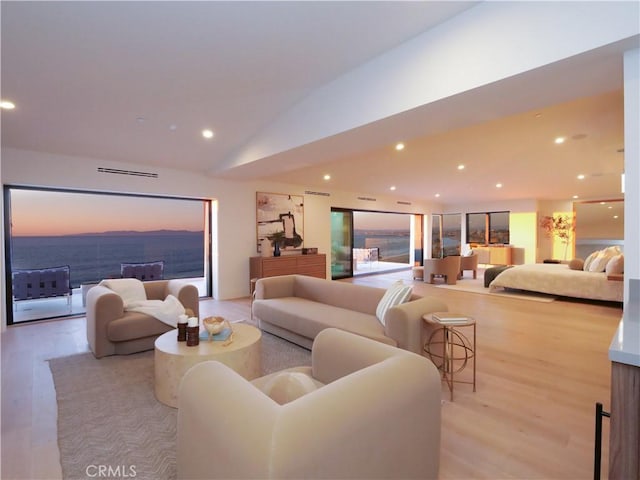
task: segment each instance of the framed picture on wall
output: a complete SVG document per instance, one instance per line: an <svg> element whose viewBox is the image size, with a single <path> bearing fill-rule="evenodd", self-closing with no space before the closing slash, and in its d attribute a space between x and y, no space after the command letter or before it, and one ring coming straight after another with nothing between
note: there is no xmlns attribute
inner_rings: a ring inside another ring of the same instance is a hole
<svg viewBox="0 0 640 480"><path fill-rule="evenodd" d="M295 195L261 192L256 192L257 246L257 251L261 252L263 239L268 239L273 247L277 242L282 250L301 250L303 245L304 211L304 197L300 195Z"/></svg>

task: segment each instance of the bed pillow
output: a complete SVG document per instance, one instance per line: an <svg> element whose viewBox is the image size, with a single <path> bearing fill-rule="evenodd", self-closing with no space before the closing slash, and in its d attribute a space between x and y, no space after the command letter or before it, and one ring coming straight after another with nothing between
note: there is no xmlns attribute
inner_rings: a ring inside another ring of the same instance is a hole
<svg viewBox="0 0 640 480"><path fill-rule="evenodd" d="M579 258L575 258L569 262L569 268L573 270L583 270L584 268L585 261L583 259Z"/></svg>
<svg viewBox="0 0 640 480"><path fill-rule="evenodd" d="M617 274L624 274L624 256L622 253L611 258L608 262L605 269L605 273L608 275Z"/></svg>
<svg viewBox="0 0 640 480"><path fill-rule="evenodd" d="M399 305L405 302L410 298L412 291L412 286L403 284L402 280L398 280L389 287L380 301L376 310L376 316L381 323L385 326L385 322L384 318L387 311L394 306Z"/></svg>
<svg viewBox="0 0 640 480"><path fill-rule="evenodd" d="M591 264L600 251L594 251L585 259L583 267L584 271L589 271L589 268Z"/></svg>
<svg viewBox="0 0 640 480"><path fill-rule="evenodd" d="M621 252L617 246L613 246L604 249L597 253L596 257L592 261L589 266L589 272L604 272L608 263L610 259L620 254Z"/></svg>

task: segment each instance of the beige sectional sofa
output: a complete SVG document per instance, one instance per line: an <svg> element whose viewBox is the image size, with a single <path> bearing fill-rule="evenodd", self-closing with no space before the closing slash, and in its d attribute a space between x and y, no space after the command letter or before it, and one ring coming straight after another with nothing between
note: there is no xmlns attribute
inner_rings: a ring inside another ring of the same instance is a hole
<svg viewBox="0 0 640 480"><path fill-rule="evenodd" d="M384 318L384 325L376 318L376 309L386 290L384 289L299 275L260 278L256 283L253 305L253 314L262 330L289 340L306 348L310 348L317 334L328 327L335 327L416 353L421 354L429 330L422 318L425 313L449 310L445 303L434 297L420 297L414 294L407 302L389 309Z"/></svg>
<svg viewBox="0 0 640 480"><path fill-rule="evenodd" d="M214 361L199 363L186 373L180 386L177 433L177 479L438 479L440 449L441 417L441 390L439 372L427 358L330 327L318 335L312 349L312 366L293 369L296 373L308 376L316 387L283 403L273 399L265 389L272 379L287 372L278 372L249 382L224 364Z"/></svg>

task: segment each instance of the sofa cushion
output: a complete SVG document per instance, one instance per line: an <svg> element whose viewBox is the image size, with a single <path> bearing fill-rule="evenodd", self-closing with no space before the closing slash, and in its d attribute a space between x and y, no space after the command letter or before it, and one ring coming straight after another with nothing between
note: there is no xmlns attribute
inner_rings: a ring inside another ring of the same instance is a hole
<svg viewBox="0 0 640 480"><path fill-rule="evenodd" d="M412 292L412 286L403 284L402 280L398 280L389 287L378 304L376 311L376 316L381 323L385 326L385 322L384 318L387 311L392 307L403 303L409 300Z"/></svg>
<svg viewBox="0 0 640 480"><path fill-rule="evenodd" d="M254 315L259 319L263 316L269 319L269 323L286 330L292 331L306 338L315 338L319 332L329 327L334 327L396 346L395 341L385 335L384 327L373 314L368 314L342 308L297 297L284 297L277 298L254 300Z"/></svg>
<svg viewBox="0 0 640 480"><path fill-rule="evenodd" d="M284 371L276 374L266 382L262 389L265 394L281 405L288 403L306 394L316 390L322 384L314 380L311 376L301 372L288 371Z"/></svg>
<svg viewBox="0 0 640 480"><path fill-rule="evenodd" d="M301 298L320 303L334 306L375 316L376 306L384 294L384 289L375 288L338 281L332 281L306 276L296 276L292 295Z"/></svg>
<svg viewBox="0 0 640 480"><path fill-rule="evenodd" d="M107 329L107 338L113 342L127 341L150 336L157 336L173 329L172 327L146 314L135 312L125 312L123 317L117 319L109 322Z"/></svg>

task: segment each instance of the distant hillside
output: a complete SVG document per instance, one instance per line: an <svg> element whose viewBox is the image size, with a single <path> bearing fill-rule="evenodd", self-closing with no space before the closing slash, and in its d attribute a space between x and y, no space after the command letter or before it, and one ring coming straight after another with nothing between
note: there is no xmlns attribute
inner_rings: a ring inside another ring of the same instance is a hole
<svg viewBox="0 0 640 480"><path fill-rule="evenodd" d="M127 230L85 233L70 235L68 236L124 236L147 235L163 235L170 236L174 235L195 234L203 234L203 231L175 230L160 229L162 230L143 231Z"/></svg>

